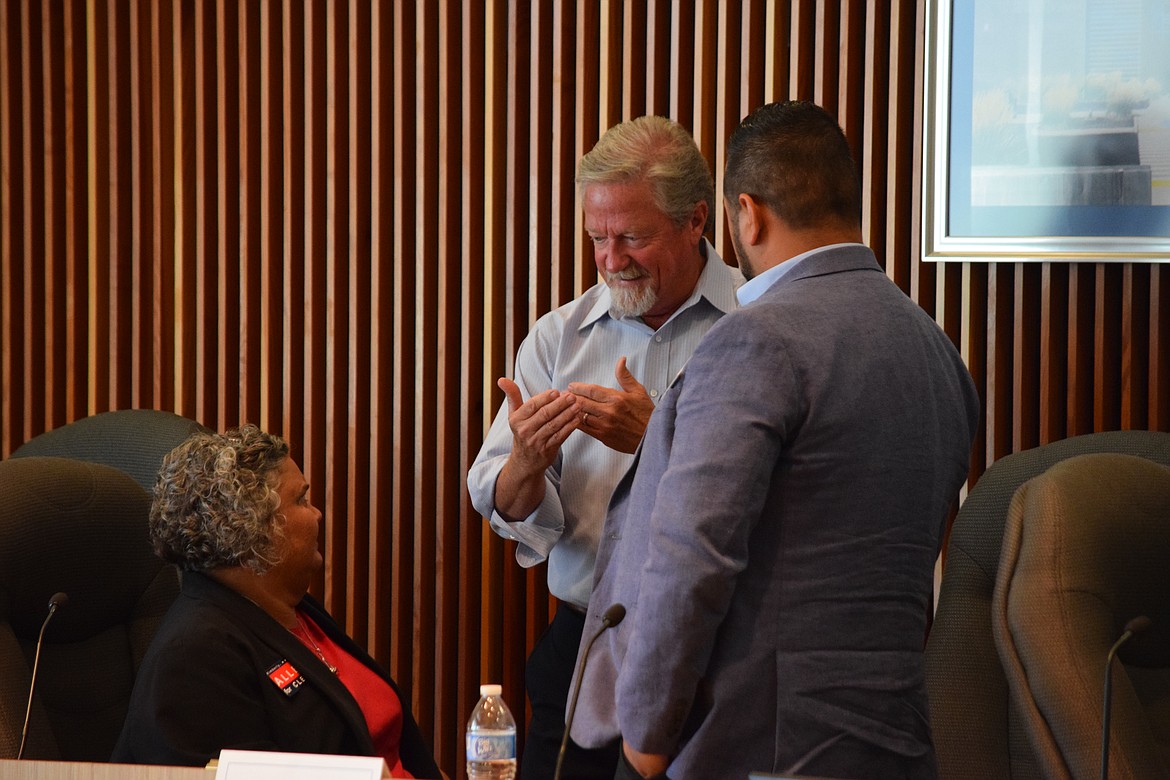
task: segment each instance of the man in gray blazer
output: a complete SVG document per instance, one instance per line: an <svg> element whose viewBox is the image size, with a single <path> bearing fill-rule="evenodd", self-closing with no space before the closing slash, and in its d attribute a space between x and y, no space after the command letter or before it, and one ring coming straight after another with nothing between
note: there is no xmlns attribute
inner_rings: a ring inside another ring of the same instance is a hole
<svg viewBox="0 0 1170 780"><path fill-rule="evenodd" d="M966 477L980 408L977 392L957 350L935 322L892 283L861 239L859 178L843 133L827 112L807 102L766 105L745 119L729 141L723 193L741 269L749 280L738 293L742 307L715 324L656 408L634 465L614 492L602 537L582 649L612 603L625 604L628 617L597 642L588 660L572 736L581 745L600 744L620 734L625 742L619 777L744 778L753 771L855 778L936 776L923 677L923 649L935 564L948 511Z"/></svg>

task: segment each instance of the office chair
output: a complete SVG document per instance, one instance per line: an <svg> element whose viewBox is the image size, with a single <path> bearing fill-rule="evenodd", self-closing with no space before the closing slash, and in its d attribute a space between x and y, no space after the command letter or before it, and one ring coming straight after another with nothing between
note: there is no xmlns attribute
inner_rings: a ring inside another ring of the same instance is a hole
<svg viewBox="0 0 1170 780"><path fill-rule="evenodd" d="M934 741L942 780L983 780L987 778L1043 778L1018 712L1010 700L1006 675L1000 662L992 633L992 598L998 569L1004 528L1010 501L1021 484L1069 457L1092 452L1119 452L1142 457L1165 465L1170 464L1170 433L1128 431L1096 433L1073 437L1007 456L992 464L973 487L959 511L948 542L938 606L926 648L926 676Z"/></svg>
<svg viewBox="0 0 1170 780"><path fill-rule="evenodd" d="M1098 778L1103 734L1103 691L1106 657L1133 617L1146 616L1151 625L1121 648L1113 672L1110 778L1170 778L1170 468L1130 454L1102 453L1066 459L1020 487L1009 509L993 602L993 631L1013 702L1041 772L1048 778Z"/></svg>
<svg viewBox="0 0 1170 780"><path fill-rule="evenodd" d="M121 730L137 669L161 618L179 591L177 571L153 555L148 536L149 496L134 479L114 467L62 458L22 457L0 461L0 757L13 758L18 753L36 642L52 594L65 591L70 600L54 617L45 634L24 758L106 762Z"/></svg>

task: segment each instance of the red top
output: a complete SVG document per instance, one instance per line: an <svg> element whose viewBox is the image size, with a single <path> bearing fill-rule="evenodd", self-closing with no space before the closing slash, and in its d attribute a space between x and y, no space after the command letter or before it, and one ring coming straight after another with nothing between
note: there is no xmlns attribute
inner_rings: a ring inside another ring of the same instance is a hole
<svg viewBox="0 0 1170 780"><path fill-rule="evenodd" d="M378 674L336 644L304 613L297 609L300 625L291 631L302 643L322 659L326 664L337 668L336 674L352 695L362 711L377 754L386 760L393 778L413 778L411 774L403 768L399 754L403 720L401 703L393 688Z"/></svg>

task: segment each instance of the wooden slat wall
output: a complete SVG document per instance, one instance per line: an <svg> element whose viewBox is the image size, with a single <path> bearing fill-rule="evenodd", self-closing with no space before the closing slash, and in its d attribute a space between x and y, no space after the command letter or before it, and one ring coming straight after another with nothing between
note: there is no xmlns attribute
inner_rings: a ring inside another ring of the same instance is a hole
<svg viewBox="0 0 1170 780"><path fill-rule="evenodd" d="M494 384L535 318L594 283L572 182L576 161L609 125L644 112L668 114L690 127L720 179L726 137L741 116L764 100L809 97L837 112L863 171L865 233L892 279L934 316L959 345L985 396L986 414L971 477L1004 454L1075 434L1114 428L1170 429L1170 281L1165 266L1145 264L922 264L918 255L923 6L912 0L604 0L390 2L265 0L4 0L0 8L0 456L42 431L108 408L146 407L173 410L219 429L247 420L288 436L325 512L326 568L314 588L353 634L401 680L446 772L461 776L461 731L482 680L502 681L514 709L523 713L523 659L550 616L542 570L523 571L469 505L462 478L502 397ZM734 256L721 219L713 236L725 258Z"/></svg>

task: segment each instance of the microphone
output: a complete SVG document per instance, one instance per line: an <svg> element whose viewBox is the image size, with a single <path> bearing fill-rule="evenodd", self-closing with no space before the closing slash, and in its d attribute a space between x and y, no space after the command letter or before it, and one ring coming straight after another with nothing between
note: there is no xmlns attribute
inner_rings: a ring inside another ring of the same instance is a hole
<svg viewBox="0 0 1170 780"><path fill-rule="evenodd" d="M69 596L63 592L56 592L51 597L48 604L49 610L40 630L35 651L33 668L31 674L29 696L22 731L21 739L16 760L22 759L27 737L39 662L39 658L46 628L59 607L63 606L69 602Z"/></svg>
<svg viewBox="0 0 1170 780"><path fill-rule="evenodd" d="M593 644L606 630L617 625L625 618L626 608L621 603L615 603L606 609L602 616L601 626L591 637L579 659L578 664L575 689L566 719L564 732L559 750L553 778L559 780L570 731L574 716L587 658Z"/></svg>
<svg viewBox="0 0 1170 780"><path fill-rule="evenodd" d="M1102 739L1101 754L1101 780L1107 780L1108 774L1108 757L1110 740L1111 697L1112 681L1111 668L1114 659L1121 646L1130 639L1148 628L1151 623L1149 618L1143 615L1133 618L1125 624L1123 633L1108 652L1105 669Z"/></svg>

